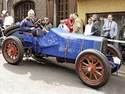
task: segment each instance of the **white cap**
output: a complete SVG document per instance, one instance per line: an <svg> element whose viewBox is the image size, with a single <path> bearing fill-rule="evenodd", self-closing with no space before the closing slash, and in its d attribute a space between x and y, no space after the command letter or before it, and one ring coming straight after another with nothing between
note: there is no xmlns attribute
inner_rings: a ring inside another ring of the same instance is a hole
<svg viewBox="0 0 125 94"><path fill-rule="evenodd" d="M7 10L2 10L2 14L6 14L7 12Z"/></svg>
<svg viewBox="0 0 125 94"><path fill-rule="evenodd" d="M33 9L31 9L28 11L28 15L35 15L35 13Z"/></svg>

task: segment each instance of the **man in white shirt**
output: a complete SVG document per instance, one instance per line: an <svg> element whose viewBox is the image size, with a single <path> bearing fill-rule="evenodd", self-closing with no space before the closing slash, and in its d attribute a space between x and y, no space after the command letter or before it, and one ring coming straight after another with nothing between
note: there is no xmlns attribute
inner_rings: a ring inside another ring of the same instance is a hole
<svg viewBox="0 0 125 94"><path fill-rule="evenodd" d="M85 29L84 35L87 36L88 36L92 35L92 31L91 33L93 24L92 18L89 18L88 20L88 24L86 24Z"/></svg>
<svg viewBox="0 0 125 94"><path fill-rule="evenodd" d="M116 38L116 37L118 33L118 26L116 22L112 20L114 19L113 18L111 14L109 14L107 19L104 19L103 32L103 36L113 39Z"/></svg>
<svg viewBox="0 0 125 94"><path fill-rule="evenodd" d="M59 25L58 28L62 28L63 29L67 32L70 32L69 28L66 26L68 25L66 25L64 20L61 20Z"/></svg>
<svg viewBox="0 0 125 94"><path fill-rule="evenodd" d="M3 27L6 28L9 26L11 26L14 22L14 20L12 16L9 16L8 12L6 10L6 15L4 20Z"/></svg>

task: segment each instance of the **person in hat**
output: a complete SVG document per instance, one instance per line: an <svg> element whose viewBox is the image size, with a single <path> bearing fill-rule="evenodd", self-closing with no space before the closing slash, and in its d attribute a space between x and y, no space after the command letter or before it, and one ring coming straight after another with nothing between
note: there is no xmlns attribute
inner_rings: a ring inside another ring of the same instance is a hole
<svg viewBox="0 0 125 94"><path fill-rule="evenodd" d="M35 13L33 9L30 9L28 12L27 17L23 20L21 22L20 26L23 27L33 27L34 25L34 23Z"/></svg>
<svg viewBox="0 0 125 94"><path fill-rule="evenodd" d="M20 25L23 31L27 31L34 30L35 29L35 25L34 24L36 19L34 10L32 9L30 9L27 14L27 17L21 21Z"/></svg>

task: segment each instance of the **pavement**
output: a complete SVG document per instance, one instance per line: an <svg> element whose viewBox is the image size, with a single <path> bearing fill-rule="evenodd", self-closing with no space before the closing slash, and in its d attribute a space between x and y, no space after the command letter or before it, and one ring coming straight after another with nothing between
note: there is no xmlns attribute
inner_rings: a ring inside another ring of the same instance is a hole
<svg viewBox="0 0 125 94"><path fill-rule="evenodd" d="M75 68L74 64L61 64L56 62L55 59L56 58L48 58L48 63L44 64L37 64L39 63L33 60L24 60L20 65L16 66L8 64L4 59L1 53L0 55L0 94L125 94L125 65L122 65L122 66L117 75L116 74L112 75L107 84L101 88L97 89L93 89L88 87L82 83L75 72Z"/></svg>
<svg viewBox="0 0 125 94"><path fill-rule="evenodd" d="M119 71L118 72L118 76L124 77L125 79L125 64L122 64L122 65Z"/></svg>
<svg viewBox="0 0 125 94"><path fill-rule="evenodd" d="M75 68L73 64L58 64L55 62L48 63L44 65L43 64L39 64L35 62L32 60L25 61L21 64L17 66L14 66L7 63L2 56L1 54L0 57L0 94L41 94L124 94L125 92L125 88L124 90L125 84L125 78L115 75L111 76L111 78L107 84L101 88L96 90L97 89L94 89L90 88L83 84L82 83L77 76L74 69ZM51 58L50 60L54 61L52 60L55 60Z"/></svg>

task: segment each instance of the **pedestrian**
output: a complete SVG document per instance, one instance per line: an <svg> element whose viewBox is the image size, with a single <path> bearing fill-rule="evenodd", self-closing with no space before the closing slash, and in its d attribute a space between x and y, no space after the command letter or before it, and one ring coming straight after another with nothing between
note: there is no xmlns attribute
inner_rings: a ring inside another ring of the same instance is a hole
<svg viewBox="0 0 125 94"><path fill-rule="evenodd" d="M109 14L107 18L107 19L104 20L103 31L102 36L112 39L115 39L118 33L118 26L116 22L112 20L114 19L113 18L111 14Z"/></svg>
<svg viewBox="0 0 125 94"><path fill-rule="evenodd" d="M8 11L5 11L5 18L3 23L3 27L6 28L12 25L13 23L14 25L14 18L13 17L9 15Z"/></svg>
<svg viewBox="0 0 125 94"><path fill-rule="evenodd" d="M92 35L96 36L100 36L101 30L100 22L99 17L97 14L93 14L91 18L92 18L93 24L91 31Z"/></svg>
<svg viewBox="0 0 125 94"><path fill-rule="evenodd" d="M43 21L44 20L42 23L43 24L44 24L44 29L43 30L47 32L50 31L50 30L53 26L48 17L44 17ZM44 22L45 23L43 23L43 22Z"/></svg>
<svg viewBox="0 0 125 94"><path fill-rule="evenodd" d="M0 17L0 27L3 27L3 25L6 13L6 10L3 10Z"/></svg>
<svg viewBox="0 0 125 94"><path fill-rule="evenodd" d="M82 23L78 15L79 14L74 13L73 16L74 19L73 30L74 33L79 33L79 34L83 33Z"/></svg>
<svg viewBox="0 0 125 94"><path fill-rule="evenodd" d="M3 28L4 19L5 19L6 10L3 10L0 17L0 30L4 29ZM2 32L0 32L0 37L2 37ZM0 44L1 44L1 43L0 42Z"/></svg>
<svg viewBox="0 0 125 94"><path fill-rule="evenodd" d="M60 28L67 32L71 32L70 31L66 24L65 25L65 20L60 20L60 24L59 24L58 28Z"/></svg>
<svg viewBox="0 0 125 94"><path fill-rule="evenodd" d="M91 33L92 29L93 23L91 16L88 20L88 24L85 25L85 30L84 34L85 36L89 36L92 35L92 31Z"/></svg>
<svg viewBox="0 0 125 94"><path fill-rule="evenodd" d="M73 27L74 23L75 22L73 18L73 14L70 14L68 19L64 19L66 20L64 21L67 26L69 29L70 33L74 32L73 31Z"/></svg>

